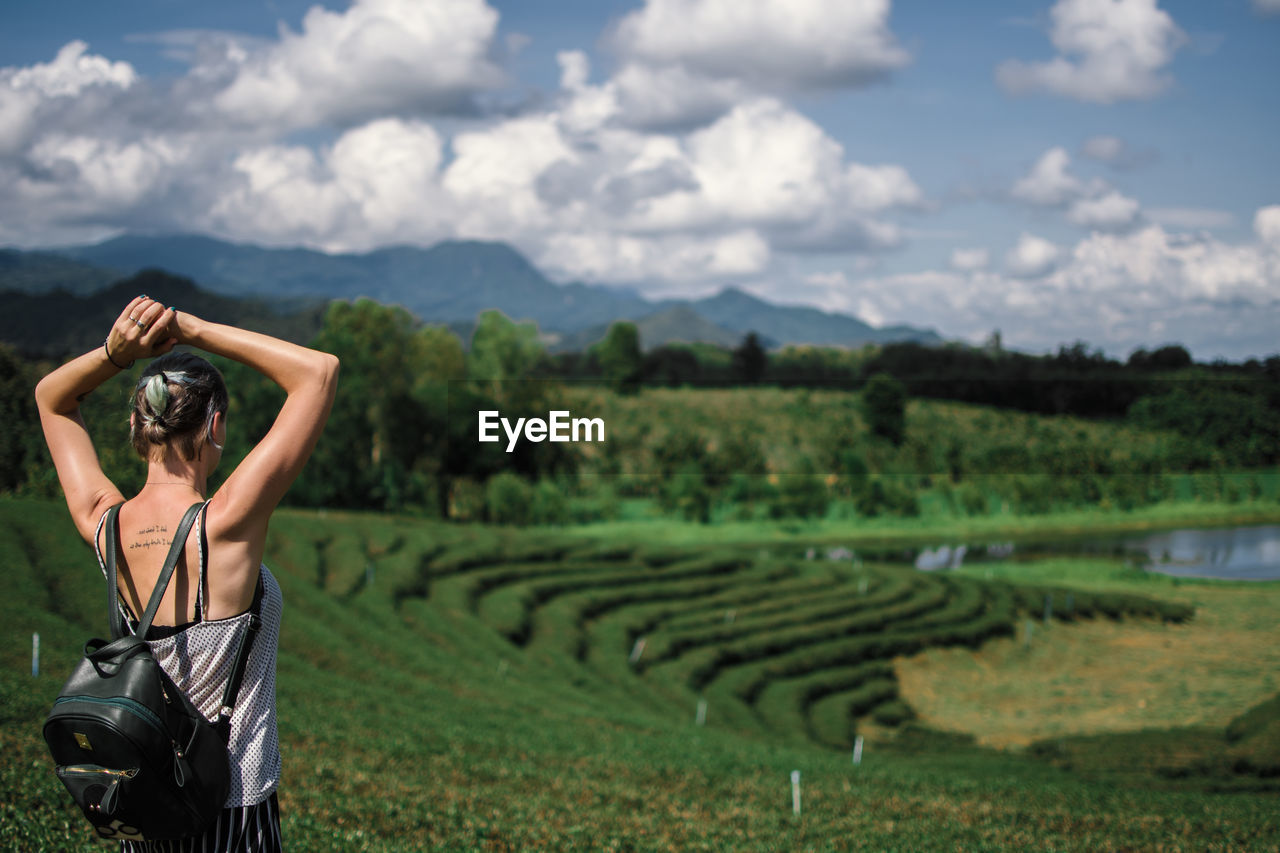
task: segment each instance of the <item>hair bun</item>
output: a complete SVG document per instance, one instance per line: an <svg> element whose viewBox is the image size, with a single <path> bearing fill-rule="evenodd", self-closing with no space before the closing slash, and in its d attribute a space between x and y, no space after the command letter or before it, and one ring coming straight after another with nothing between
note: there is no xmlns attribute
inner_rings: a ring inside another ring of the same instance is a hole
<svg viewBox="0 0 1280 853"><path fill-rule="evenodd" d="M131 441L140 458L149 459L153 446L175 444L183 459L197 459L201 447L211 434L211 425L214 413L226 411L228 400L225 384L220 374L209 362L190 353L171 352L155 360L143 373L135 387L131 433Z"/></svg>
<svg viewBox="0 0 1280 853"><path fill-rule="evenodd" d="M146 384L144 392L146 400L154 416L161 417L169 406L169 393L166 378L162 370L151 376Z"/></svg>

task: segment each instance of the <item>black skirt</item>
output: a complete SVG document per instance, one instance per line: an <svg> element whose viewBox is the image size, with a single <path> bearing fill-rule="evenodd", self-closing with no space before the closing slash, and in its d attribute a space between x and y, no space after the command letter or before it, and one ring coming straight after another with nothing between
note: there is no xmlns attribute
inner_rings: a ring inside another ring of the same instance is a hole
<svg viewBox="0 0 1280 853"><path fill-rule="evenodd" d="M121 853L282 853L283 849L280 828L280 816L277 796L274 790L268 799L254 805L224 808L213 826L201 835L177 840L161 841L121 841Z"/></svg>

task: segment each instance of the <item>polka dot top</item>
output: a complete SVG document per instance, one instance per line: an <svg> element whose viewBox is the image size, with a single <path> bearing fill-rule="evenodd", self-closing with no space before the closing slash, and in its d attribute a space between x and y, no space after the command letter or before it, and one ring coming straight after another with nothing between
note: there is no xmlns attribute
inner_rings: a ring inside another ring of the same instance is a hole
<svg viewBox="0 0 1280 853"><path fill-rule="evenodd" d="M231 721L229 747L232 783L225 807L250 806L266 800L277 787L281 776L281 758L278 738L275 693L276 658L283 605L281 590L265 564L260 569L264 585L258 635L254 640ZM247 612L225 619L207 620L201 594L205 586L204 559L202 554L198 598L201 619L166 637L146 640L158 663L208 720L216 720L242 634L246 633L251 614ZM131 631L137 628L123 602L117 601ZM98 557L105 576L106 566L99 551ZM203 512L198 523L203 526Z"/></svg>

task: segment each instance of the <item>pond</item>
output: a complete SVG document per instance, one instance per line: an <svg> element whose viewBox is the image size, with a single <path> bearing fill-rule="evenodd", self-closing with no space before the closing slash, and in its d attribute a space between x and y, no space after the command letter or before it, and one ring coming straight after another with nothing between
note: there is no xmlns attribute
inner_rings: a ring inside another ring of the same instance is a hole
<svg viewBox="0 0 1280 853"><path fill-rule="evenodd" d="M1014 556L1089 553L1124 554L1140 561L1145 569L1175 576L1260 581L1280 579L1280 525L1227 528L1182 529L1162 532L1027 544L1005 543L978 546L948 545L922 550L914 558L916 568L928 571L956 568L967 562L998 559Z"/></svg>

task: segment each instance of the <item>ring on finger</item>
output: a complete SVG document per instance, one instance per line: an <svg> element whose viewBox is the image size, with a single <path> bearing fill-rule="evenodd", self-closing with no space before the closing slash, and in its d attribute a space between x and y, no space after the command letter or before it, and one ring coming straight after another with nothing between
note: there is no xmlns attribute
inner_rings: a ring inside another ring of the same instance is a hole
<svg viewBox="0 0 1280 853"><path fill-rule="evenodd" d="M136 320L136 318L134 321L136 325L140 328L145 328L146 326L147 325L140 320Z"/></svg>

